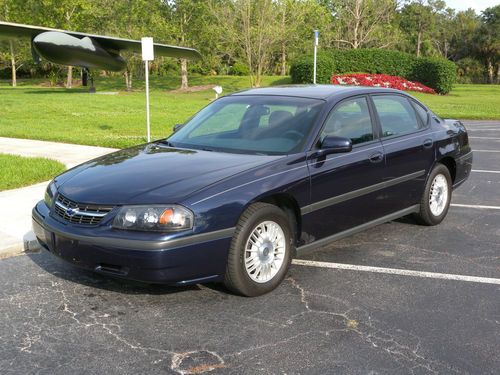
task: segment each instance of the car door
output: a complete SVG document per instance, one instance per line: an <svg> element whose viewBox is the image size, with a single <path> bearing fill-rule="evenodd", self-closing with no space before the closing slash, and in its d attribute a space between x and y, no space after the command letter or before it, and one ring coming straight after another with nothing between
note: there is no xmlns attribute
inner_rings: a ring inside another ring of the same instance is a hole
<svg viewBox="0 0 500 375"><path fill-rule="evenodd" d="M386 160L386 174L384 179L387 185L385 192L387 195L384 201L387 205L386 210L393 212L404 209L416 204L420 201L429 169L433 164L435 155L433 135L428 123L429 115L425 116L426 109L405 95L389 94L375 95L374 93L371 97L379 126L382 143Z"/></svg>
<svg viewBox="0 0 500 375"><path fill-rule="evenodd" d="M315 157L315 150L311 150L308 155L308 165L311 183L311 204L302 208L303 220L302 227L307 243L338 233L372 220L380 216L382 204L380 200L382 196L380 190L385 168L383 148L376 134L369 101L366 96L349 97L334 106L327 118L319 137L319 142L327 135L351 138L354 147L351 152Z"/></svg>

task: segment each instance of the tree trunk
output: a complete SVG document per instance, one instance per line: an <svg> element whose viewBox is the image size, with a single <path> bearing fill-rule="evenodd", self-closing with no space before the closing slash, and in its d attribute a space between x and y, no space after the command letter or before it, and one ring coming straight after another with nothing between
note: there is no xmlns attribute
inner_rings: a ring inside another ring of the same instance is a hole
<svg viewBox="0 0 500 375"><path fill-rule="evenodd" d="M497 72L496 83L499 84L500 84L500 63L498 64L497 65Z"/></svg>
<svg viewBox="0 0 500 375"><path fill-rule="evenodd" d="M281 47L281 62L280 75L285 77L286 73L286 42L282 40ZM282 32L285 32L286 28L286 10L287 10L286 6L286 2L282 3L283 9L281 22Z"/></svg>
<svg viewBox="0 0 500 375"><path fill-rule="evenodd" d="M12 79L12 87L16 87L17 85L17 74L16 63L15 54L14 45L12 41L10 41L10 49L11 59Z"/></svg>
<svg viewBox="0 0 500 375"><path fill-rule="evenodd" d="M494 68L491 59L488 59L487 62L488 81L489 84L492 84L494 81Z"/></svg>
<svg viewBox="0 0 500 375"><path fill-rule="evenodd" d="M131 91L132 89L132 72L127 69L124 73L126 85L126 91Z"/></svg>
<svg viewBox="0 0 500 375"><path fill-rule="evenodd" d="M285 43L282 43L281 60L280 76L285 76L286 74L286 48Z"/></svg>
<svg viewBox="0 0 500 375"><path fill-rule="evenodd" d="M421 41L421 35L422 33L420 29L417 34L417 45L416 56L419 57L420 57Z"/></svg>
<svg viewBox="0 0 500 375"><path fill-rule="evenodd" d="M189 87L188 84L188 77L187 64L187 60L185 59L181 59L181 88L179 89L183 90L187 89Z"/></svg>
<svg viewBox="0 0 500 375"><path fill-rule="evenodd" d="M66 88L72 88L73 78L73 68L72 66L68 66L67 73L67 77Z"/></svg>

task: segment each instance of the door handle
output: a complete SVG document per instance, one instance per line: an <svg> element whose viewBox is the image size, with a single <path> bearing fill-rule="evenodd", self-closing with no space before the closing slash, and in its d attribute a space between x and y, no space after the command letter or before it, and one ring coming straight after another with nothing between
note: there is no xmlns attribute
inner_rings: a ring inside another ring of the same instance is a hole
<svg viewBox="0 0 500 375"><path fill-rule="evenodd" d="M373 154L369 157L370 162L374 163L378 163L382 161L384 156L382 152L377 152Z"/></svg>
<svg viewBox="0 0 500 375"><path fill-rule="evenodd" d="M425 148L431 148L433 145L433 140L431 139L426 139L425 141L424 139L423 146Z"/></svg>

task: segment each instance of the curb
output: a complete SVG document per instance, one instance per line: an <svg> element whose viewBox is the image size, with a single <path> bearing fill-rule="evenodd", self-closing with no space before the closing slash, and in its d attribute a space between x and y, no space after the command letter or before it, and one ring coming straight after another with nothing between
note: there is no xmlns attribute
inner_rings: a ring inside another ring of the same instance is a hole
<svg viewBox="0 0 500 375"><path fill-rule="evenodd" d="M18 244L7 247L0 250L0 260L6 259L11 257L23 255L29 253L35 253L40 251L41 247L36 239L30 241L26 240L23 244Z"/></svg>

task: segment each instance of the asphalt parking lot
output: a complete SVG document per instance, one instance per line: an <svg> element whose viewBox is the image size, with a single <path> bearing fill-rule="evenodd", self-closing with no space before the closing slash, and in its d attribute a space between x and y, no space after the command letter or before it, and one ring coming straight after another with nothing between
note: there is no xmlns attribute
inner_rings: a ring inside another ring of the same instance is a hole
<svg viewBox="0 0 500 375"><path fill-rule="evenodd" d="M500 122L466 122L475 152L473 171L469 180L455 192L447 219L438 227L421 227L405 217L335 243L301 258L302 265L294 264L285 282L273 293L257 298L244 298L229 294L218 285L195 286L184 288L145 285L113 280L76 269L43 252L0 260L0 373L5 374L191 374L205 373L238 374L425 374L429 373L492 374L500 370Z"/></svg>

